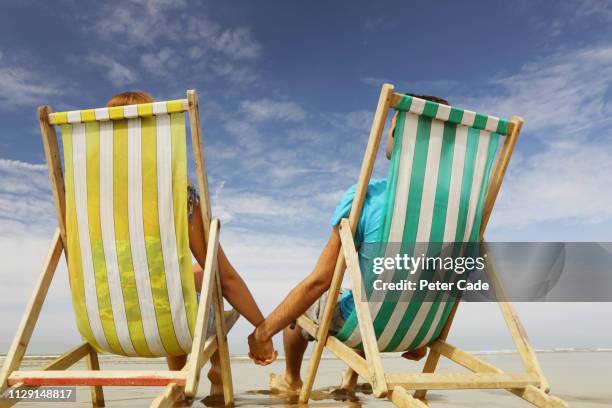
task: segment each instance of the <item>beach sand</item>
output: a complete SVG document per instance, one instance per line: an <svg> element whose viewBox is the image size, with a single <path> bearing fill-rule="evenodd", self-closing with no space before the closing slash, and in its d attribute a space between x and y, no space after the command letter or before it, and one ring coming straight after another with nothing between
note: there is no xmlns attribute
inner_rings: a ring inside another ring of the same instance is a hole
<svg viewBox="0 0 612 408"><path fill-rule="evenodd" d="M612 407L612 352L570 351L566 352L544 352L538 354L546 374L552 386L552 393L562 398L573 407ZM236 404L237 407L295 407L297 398L270 394L266 388L270 372L281 372L284 365L282 359L267 367L254 366L247 358L232 358L232 366ZM321 363L310 407L333 407L337 406L354 407L392 407L388 400L377 400L370 395L369 386L360 385L355 394L344 394L334 391L340 380L340 372L346 367L338 359L325 358ZM433 391L428 394L431 407L527 407L531 405L505 391L489 390L459 391ZM163 390L158 387L109 387L104 389L107 407L147 407L153 398ZM164 369L164 360L122 359L112 356L101 356L101 368L113 370ZM21 402L16 407L91 407L88 387L78 387L76 403L59 403ZM504 370L520 371L521 367L518 356L514 354L493 353L479 356ZM188 404L178 405L193 407L222 406L222 400L207 398L209 384L205 376L205 366L197 398ZM409 371L419 371L422 365L393 356L383 358L383 364L390 372ZM22 369L35 369L49 360L41 357L26 360ZM440 372L461 371L450 362L442 360Z"/></svg>

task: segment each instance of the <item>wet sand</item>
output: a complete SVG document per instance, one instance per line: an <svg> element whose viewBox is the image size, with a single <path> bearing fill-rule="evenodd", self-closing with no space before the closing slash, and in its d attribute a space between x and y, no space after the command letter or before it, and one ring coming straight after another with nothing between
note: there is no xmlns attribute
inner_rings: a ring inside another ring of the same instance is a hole
<svg viewBox="0 0 612 408"><path fill-rule="evenodd" d="M545 372L552 386L552 393L564 399L573 407L612 407L612 352L552 352L538 353ZM246 358L233 358L232 365L236 403L236 407L296 407L297 397L273 395L268 392L267 382L270 372L281 372L284 364L282 360L266 367L255 366ZM321 363L310 406L315 407L385 407L392 407L390 401L373 399L369 385L360 385L355 393L346 394L337 391L336 387L340 381L340 373L345 367L338 359L326 358ZM527 407L531 405L504 391L490 390L460 391L433 391L428 394L431 407ZM104 390L107 407L147 407L162 389L158 387L109 387ZM101 356L102 369L122 370L165 369L163 360L126 359L120 360L113 356ZM76 403L42 403L38 402L20 403L16 407L91 407L89 390L85 387L78 387ZM485 354L479 356L507 371L519 371L521 366L517 354ZM191 407L222 406L222 400L206 397L210 385L203 374L196 400L176 406ZM389 372L399 372L420 371L421 364L386 355L382 362ZM41 357L25 361L23 369L35 369L49 359ZM439 372L457 372L463 370L450 362L442 360Z"/></svg>

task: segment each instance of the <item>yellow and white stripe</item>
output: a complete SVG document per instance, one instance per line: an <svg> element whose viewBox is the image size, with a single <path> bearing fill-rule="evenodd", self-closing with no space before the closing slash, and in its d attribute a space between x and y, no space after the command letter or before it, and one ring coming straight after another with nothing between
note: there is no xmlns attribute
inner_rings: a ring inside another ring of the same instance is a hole
<svg viewBox="0 0 612 408"><path fill-rule="evenodd" d="M83 337L98 349L118 354L137 356L161 356L186 354L190 351L197 308L188 239L187 210L187 166L184 113L167 113L183 107L175 101L122 107L120 112L113 108L66 112L62 131L65 161L67 209L68 261L77 325Z"/></svg>
<svg viewBox="0 0 612 408"><path fill-rule="evenodd" d="M132 105L81 110L53 113L49 114L49 120L51 125L59 125L102 121L126 119L184 112L189 109L188 99L175 100Z"/></svg>
<svg viewBox="0 0 612 408"><path fill-rule="evenodd" d="M110 347L103 330L99 310L90 237L88 214L88 196L87 192L86 145L85 124L77 124L73 127L72 138L73 165L74 173L74 198L76 205L76 223L79 235L78 239L82 263L82 269L85 292L85 305L95 340L98 345L105 349L110 349Z"/></svg>

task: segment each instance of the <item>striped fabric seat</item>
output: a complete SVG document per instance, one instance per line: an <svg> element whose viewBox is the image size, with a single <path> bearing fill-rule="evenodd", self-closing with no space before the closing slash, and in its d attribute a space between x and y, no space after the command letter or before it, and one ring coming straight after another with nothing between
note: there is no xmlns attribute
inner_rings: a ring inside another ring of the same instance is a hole
<svg viewBox="0 0 612 408"><path fill-rule="evenodd" d="M58 113L50 115L51 124L61 125L65 173L67 253L73 303L78 328L82 336L98 350L123 355L148 357L188 354L191 350L197 307L188 236L187 203L187 164L185 118L186 100Z"/></svg>
<svg viewBox="0 0 612 408"><path fill-rule="evenodd" d="M507 120L459 109L409 96L403 96L396 106L397 119L386 194L386 205L380 239L383 255L395 256L401 243L401 252L417 257L425 251L429 257L439 254L443 243L451 243L444 249L454 256L460 255L465 245L452 243L478 242L485 194L500 141L509 129ZM364 288L372 316L379 349L386 352L411 350L428 344L437 339L450 314L456 298L448 293L441 293L425 301L422 292L407 290L390 300L390 295L371 290L373 276L364 276ZM350 347L361 348L361 342L356 313L354 312L335 336ZM405 271L395 271L393 279L401 279ZM416 277L425 276L432 271L418 271ZM456 278L456 274L451 271L445 278Z"/></svg>

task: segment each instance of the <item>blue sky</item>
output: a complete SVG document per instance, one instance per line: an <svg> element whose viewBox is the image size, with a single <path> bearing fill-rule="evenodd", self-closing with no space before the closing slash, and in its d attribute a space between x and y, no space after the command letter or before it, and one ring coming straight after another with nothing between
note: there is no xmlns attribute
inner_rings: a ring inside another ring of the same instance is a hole
<svg viewBox="0 0 612 408"><path fill-rule="evenodd" d="M129 89L147 90L158 99L182 98L186 89L196 88L200 94L202 120L214 212L223 222L222 242L267 312L311 269L329 232L328 220L340 194L355 181L381 84L391 81L397 90L439 95L458 105L500 116L521 115L527 121L492 219L489 240L612 240L612 159L612 1L589 1L563 3L550 1L378 2L206 2L133 0L122 2L61 2L3 1L0 14L0 253L3 260L0 308L9 316L20 314L40 266L55 222L35 111L37 104L49 104L56 110L102 106L112 94ZM612 344L612 332L587 344L579 338L562 341L546 333L540 322L550 320L550 310L577 316L572 326L577 332L595 330L596 324L579 318L575 305L542 306L527 323L536 330L535 339L544 347ZM52 288L46 321L73 329L64 272ZM5 348L18 319L12 317L0 331L0 352ZM232 340L240 352L249 325L242 323ZM57 335L38 347L45 352L68 341ZM380 160L374 173L381 178L386 174L385 160ZM505 347L500 325L494 347ZM466 337L472 348L487 348L484 343ZM470 318L458 322L470 329Z"/></svg>

